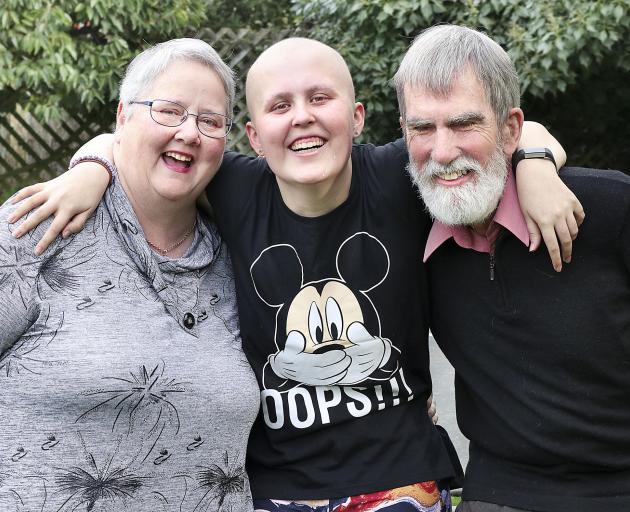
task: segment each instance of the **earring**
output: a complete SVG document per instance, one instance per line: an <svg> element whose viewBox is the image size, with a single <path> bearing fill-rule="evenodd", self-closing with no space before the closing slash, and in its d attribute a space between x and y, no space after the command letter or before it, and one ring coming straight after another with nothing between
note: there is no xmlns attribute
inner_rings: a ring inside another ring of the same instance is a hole
<svg viewBox="0 0 630 512"><path fill-rule="evenodd" d="M257 150L259 158L264 158L264 153L263 149L259 149Z"/></svg>

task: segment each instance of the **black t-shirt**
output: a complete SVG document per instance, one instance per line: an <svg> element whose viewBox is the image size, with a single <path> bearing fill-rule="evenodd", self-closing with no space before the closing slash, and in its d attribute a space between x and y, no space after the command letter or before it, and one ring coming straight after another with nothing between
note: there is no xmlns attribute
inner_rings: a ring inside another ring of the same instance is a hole
<svg viewBox="0 0 630 512"><path fill-rule="evenodd" d="M243 348L261 386L261 412L249 438L248 467L254 498L307 499L357 495L450 476L454 473L438 432L427 416L426 401L431 387L427 341L428 319L425 270L421 260L430 223L404 169L408 158L402 140L383 146L354 146L352 153L352 182L348 200L326 215L305 219L289 210L283 202L276 180L264 161L229 152L209 191L219 228L230 249L234 265Z"/></svg>
<svg viewBox="0 0 630 512"><path fill-rule="evenodd" d="M464 491L465 499L488 501L521 509L554 512L630 510L630 178L617 172L566 168L559 174L581 202L588 214L574 245L572 262L559 273L553 272L545 250L533 253L509 232L501 232L494 251L494 279L490 280L490 255L461 248L449 239L428 260L430 291L431 326L436 339L456 370L456 399L459 428L471 441Z"/></svg>

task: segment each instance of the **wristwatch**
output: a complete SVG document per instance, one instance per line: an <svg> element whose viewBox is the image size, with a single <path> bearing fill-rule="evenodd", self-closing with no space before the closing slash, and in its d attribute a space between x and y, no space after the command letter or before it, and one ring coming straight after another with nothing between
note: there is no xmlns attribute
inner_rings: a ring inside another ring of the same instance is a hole
<svg viewBox="0 0 630 512"><path fill-rule="evenodd" d="M540 147L536 147L532 148L526 148L520 149L513 154L512 159L512 168L515 170L519 162L524 159L544 159L549 160L553 163L557 171L557 165L554 158L552 151L548 148Z"/></svg>

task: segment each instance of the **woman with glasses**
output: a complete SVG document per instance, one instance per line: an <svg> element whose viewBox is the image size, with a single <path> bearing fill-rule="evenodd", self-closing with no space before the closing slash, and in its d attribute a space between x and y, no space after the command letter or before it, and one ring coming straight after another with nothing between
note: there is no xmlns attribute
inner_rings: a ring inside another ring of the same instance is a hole
<svg viewBox="0 0 630 512"><path fill-rule="evenodd" d="M159 44L136 57L128 68L121 86L114 145L115 167L110 169L112 183L82 232L69 240L57 239L47 251L35 256L32 247L41 234L15 239L7 219L15 207L7 203L0 210L0 325L0 510L68 511L73 510L155 512L179 510L252 510L251 495L244 467L247 437L258 410L258 387L242 352L230 259L214 225L198 213L195 202L220 167L231 118L234 89L232 73L210 46L199 40L181 39Z"/></svg>

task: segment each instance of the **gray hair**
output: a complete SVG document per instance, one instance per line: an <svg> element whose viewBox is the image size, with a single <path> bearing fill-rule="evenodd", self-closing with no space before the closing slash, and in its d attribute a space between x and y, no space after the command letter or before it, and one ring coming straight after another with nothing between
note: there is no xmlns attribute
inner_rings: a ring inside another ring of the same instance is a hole
<svg viewBox="0 0 630 512"><path fill-rule="evenodd" d="M517 72L510 58L500 45L484 34L469 28L453 25L440 25L429 28L418 35L404 57L393 79L398 98L401 118L405 119L405 105L404 90L405 86L418 87L437 95L448 95L457 77L467 68L471 69L483 88L487 99L494 113L498 124L504 123L511 108L520 107L520 91Z"/></svg>
<svg viewBox="0 0 630 512"><path fill-rule="evenodd" d="M139 100L141 95L150 88L156 78L171 64L176 61L192 61L207 66L211 71L215 72L221 81L227 97L226 111L228 116L232 116L235 97L235 86L234 73L222 60L216 51L207 43L199 39L187 38L181 38L163 42L145 50L135 57L127 68L120 87L119 100L127 107L131 101Z"/></svg>

